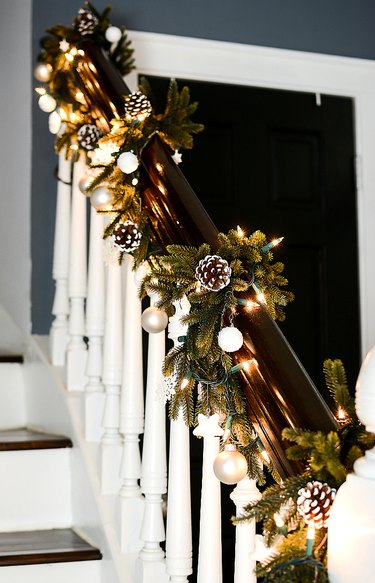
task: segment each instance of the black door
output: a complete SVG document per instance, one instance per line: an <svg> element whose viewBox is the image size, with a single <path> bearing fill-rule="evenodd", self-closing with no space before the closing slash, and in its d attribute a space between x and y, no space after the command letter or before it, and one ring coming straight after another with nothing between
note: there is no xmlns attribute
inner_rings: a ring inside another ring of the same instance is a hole
<svg viewBox="0 0 375 583"><path fill-rule="evenodd" d="M274 256L285 262L285 274L296 297L286 311L287 319L280 327L315 383L323 392L322 363L325 358L342 358L352 387L358 373L360 356L356 200L353 171L354 149L353 104L350 98L321 95L321 105L314 94L186 81L193 99L199 101L199 107L194 119L205 124L205 131L195 138L195 149L183 154L182 170L219 229L225 231L239 224L247 233L259 228L272 237L286 237ZM223 548L224 582L233 580L233 529L228 519L235 511L229 497L230 488L225 487L223 494ZM200 474L199 445L192 439L192 492L194 523L198 525ZM155 104L161 107L168 83L164 79L149 78Z"/></svg>

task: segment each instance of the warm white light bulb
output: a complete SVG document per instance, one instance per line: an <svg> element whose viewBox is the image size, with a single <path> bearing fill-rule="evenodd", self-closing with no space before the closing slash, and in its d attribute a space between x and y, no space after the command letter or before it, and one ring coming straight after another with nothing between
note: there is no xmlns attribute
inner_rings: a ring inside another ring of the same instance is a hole
<svg viewBox="0 0 375 583"><path fill-rule="evenodd" d="M285 524L284 520L281 517L278 513L274 513L273 517L276 525L278 528L282 528Z"/></svg>
<svg viewBox="0 0 375 583"><path fill-rule="evenodd" d="M181 390L183 390L187 387L189 383L189 379L185 377L182 381L180 386Z"/></svg>

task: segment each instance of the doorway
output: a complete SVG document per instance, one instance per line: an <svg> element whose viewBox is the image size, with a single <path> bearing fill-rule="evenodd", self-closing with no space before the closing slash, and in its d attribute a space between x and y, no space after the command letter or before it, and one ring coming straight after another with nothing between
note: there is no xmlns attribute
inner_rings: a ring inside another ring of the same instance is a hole
<svg viewBox="0 0 375 583"><path fill-rule="evenodd" d="M354 116L354 107L352 98L289 91L190 81L178 81L189 86L192 100L200 103L194 118L205 125L205 132L195 137L193 151L184 152L181 169L219 229L225 231L238 225L249 233L259 228L272 238L285 236L283 243L275 253L275 260L283 260L290 289L295 293L296 299L286 310L286 321L279 325L315 383L327 398L322 375L322 363L325 358L341 358L346 367L350 384L353 388L359 370L360 346L357 222L356 208ZM229 520L235 511L229 497L231 487L222 486L223 581L233 580L234 547L234 529ZM199 518L202 443L191 439L193 533L198 532ZM168 79L148 76L154 107L161 109L168 85ZM198 539L194 538L194 574L189 580L195 582Z"/></svg>

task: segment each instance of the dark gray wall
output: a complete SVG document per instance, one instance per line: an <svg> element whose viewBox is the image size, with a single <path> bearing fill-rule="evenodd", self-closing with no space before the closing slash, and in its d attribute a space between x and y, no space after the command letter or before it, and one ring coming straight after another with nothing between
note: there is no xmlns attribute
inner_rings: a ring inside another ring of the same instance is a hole
<svg viewBox="0 0 375 583"><path fill-rule="evenodd" d="M313 1L289 0L207 0L112 0L112 24L124 24L130 29L211 39L371 59L375 59L375 2L371 0L317 0ZM53 137L47 130L47 116L38 109L34 98L33 109L33 168L32 191L32 257L33 265L32 288L32 311L33 333L46 334L50 327L53 287L51 278L52 262L53 228L56 185L53 176L53 169L57 161L53 153ZM33 42L34 62L38 51L38 42L45 29L59 22L69 24L83 2L76 0L65 0L59 3L48 0L33 0ZM101 11L109 2L98 0L94 4Z"/></svg>

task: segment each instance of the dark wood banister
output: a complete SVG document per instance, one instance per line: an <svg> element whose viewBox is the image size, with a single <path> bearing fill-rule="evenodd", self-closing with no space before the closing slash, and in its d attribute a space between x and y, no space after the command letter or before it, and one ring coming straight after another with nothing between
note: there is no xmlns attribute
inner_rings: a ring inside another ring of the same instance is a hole
<svg viewBox="0 0 375 583"><path fill-rule="evenodd" d="M239 307L236 323L244 335L244 344L240 351L234 355L236 362L253 359L248 372L244 368L238 374L246 396L248 413L269 456L283 478L293 474L301 468L286 457L282 434L284 428L289 427L328 431L337 429L336 419L312 382L278 327L273 321L263 305L257 303L251 311L244 306ZM154 237L162 248L171 243L197 246L204 242L209 243L214 251L218 244L217 237L218 231L214 224L161 140L156 135L143 151L141 172L143 203L150 220ZM124 96L130 92L115 66L100 49L90 41L84 41L81 46L85 53L77 64L77 79L95 118L104 132L109 130L109 122L114 116L114 112L121 116L124 112Z"/></svg>

